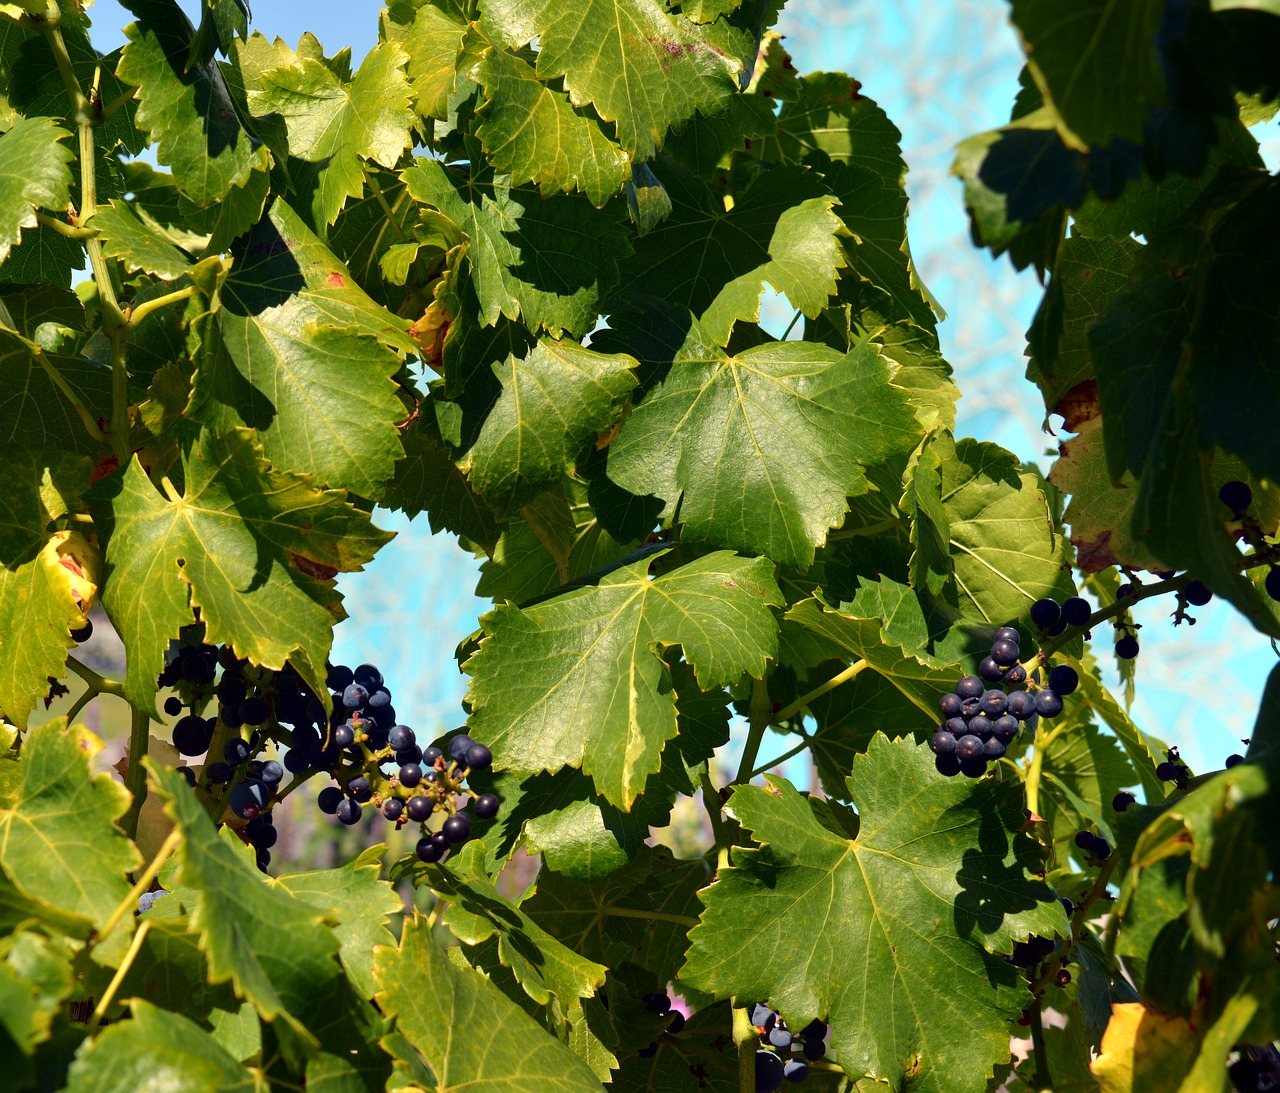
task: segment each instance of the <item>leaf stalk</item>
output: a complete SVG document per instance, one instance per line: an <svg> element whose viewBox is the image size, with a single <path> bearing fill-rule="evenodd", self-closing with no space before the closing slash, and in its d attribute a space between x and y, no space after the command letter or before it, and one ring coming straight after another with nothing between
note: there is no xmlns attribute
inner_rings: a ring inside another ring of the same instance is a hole
<svg viewBox="0 0 1280 1093"><path fill-rule="evenodd" d="M141 762L148 752L150 717L135 707L131 707L131 724L126 785L132 795L131 805L122 822L125 833L131 840L136 838L139 816L148 794L145 766Z"/></svg>
<svg viewBox="0 0 1280 1093"><path fill-rule="evenodd" d="M130 331L136 329L148 315L168 305L185 300L197 294L198 288L193 284L183 288L143 302L132 308L129 313L125 328Z"/></svg>
<svg viewBox="0 0 1280 1093"><path fill-rule="evenodd" d="M755 1029L751 1024L747 1008L735 1005L732 1010L733 1030L733 1039L737 1049L740 1093L754 1093L756 1087L755 1066L755 1053L758 1037Z"/></svg>

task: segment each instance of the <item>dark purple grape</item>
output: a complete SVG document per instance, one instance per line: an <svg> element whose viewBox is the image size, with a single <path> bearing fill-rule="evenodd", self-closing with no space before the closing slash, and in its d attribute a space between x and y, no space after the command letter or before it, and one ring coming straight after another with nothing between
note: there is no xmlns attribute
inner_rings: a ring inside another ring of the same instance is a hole
<svg viewBox="0 0 1280 1093"><path fill-rule="evenodd" d="M1008 697L1007 706L1007 713L1021 721L1026 720L1036 712L1035 696L1025 690L1013 691Z"/></svg>
<svg viewBox="0 0 1280 1093"><path fill-rule="evenodd" d="M420 753L417 760L427 767L434 767L444 754L441 749L431 746Z"/></svg>
<svg viewBox="0 0 1280 1093"><path fill-rule="evenodd" d="M351 747L355 740L355 733L352 727L348 724L343 724L338 726L333 730L332 737L332 743L336 748L343 749Z"/></svg>
<svg viewBox="0 0 1280 1093"><path fill-rule="evenodd" d="M317 805L321 812L330 815L335 814L339 804L344 799L344 795L338 786L326 786L317 796Z"/></svg>
<svg viewBox="0 0 1280 1093"><path fill-rule="evenodd" d="M1273 601L1280 602L1280 566L1272 566L1269 570L1264 582L1264 587L1267 594Z"/></svg>
<svg viewBox="0 0 1280 1093"><path fill-rule="evenodd" d="M492 764L492 752L487 746L480 744L472 744L467 750L465 756L465 765L472 770L481 771L489 769Z"/></svg>
<svg viewBox="0 0 1280 1093"><path fill-rule="evenodd" d="M975 699L980 698L986 689L984 682L979 677L970 675L964 677L958 681L955 687L955 693L962 699Z"/></svg>
<svg viewBox="0 0 1280 1093"><path fill-rule="evenodd" d="M284 769L280 763L274 760L264 762L258 774L259 779L269 786L273 787L279 784L283 779Z"/></svg>
<svg viewBox="0 0 1280 1093"><path fill-rule="evenodd" d="M414 822L423 822L430 816L434 806L430 798L418 795L409 799L406 808L406 812L410 820Z"/></svg>
<svg viewBox="0 0 1280 1093"><path fill-rule="evenodd" d="M1005 714L993 722L992 729L992 737L1007 746L1017 735L1019 731L1019 723L1016 717L1009 714Z"/></svg>
<svg viewBox="0 0 1280 1093"><path fill-rule="evenodd" d="M949 755L940 755L935 757L935 768L942 776L951 777L957 775L960 771L961 761L953 754Z"/></svg>
<svg viewBox="0 0 1280 1093"><path fill-rule="evenodd" d="M348 710L359 710L364 706L368 698L368 691L358 683L353 683L343 690L342 699L342 705Z"/></svg>
<svg viewBox="0 0 1280 1093"><path fill-rule="evenodd" d="M1078 596L1074 596L1063 602L1061 610L1061 619L1070 627L1080 627L1087 623L1092 613L1092 608L1088 601Z"/></svg>
<svg viewBox="0 0 1280 1093"><path fill-rule="evenodd" d="M1037 693L1035 697L1035 706L1037 714L1046 718L1057 716L1063 710L1063 703L1061 697L1051 688L1046 687Z"/></svg>
<svg viewBox="0 0 1280 1093"><path fill-rule="evenodd" d="M961 713L963 700L956 693L948 693L943 695L939 702L939 708L944 718L958 717Z"/></svg>
<svg viewBox="0 0 1280 1093"><path fill-rule="evenodd" d="M1020 657L1020 650L1018 645L1003 639L1000 639L992 643L991 656L997 664L1004 668L1008 668L1017 663Z"/></svg>
<svg viewBox="0 0 1280 1093"><path fill-rule="evenodd" d="M656 1040L638 1050L637 1053L639 1057L646 1059L654 1057L657 1053L658 1047L658 1043Z"/></svg>
<svg viewBox="0 0 1280 1093"><path fill-rule="evenodd" d="M1200 580L1191 580L1183 590L1183 596L1190 605L1199 607L1207 604L1212 598L1212 593L1206 585Z"/></svg>
<svg viewBox="0 0 1280 1093"><path fill-rule="evenodd" d="M230 705L219 703L218 716L227 727L231 729L239 729L243 724L240 712L239 704L234 704Z"/></svg>
<svg viewBox="0 0 1280 1093"><path fill-rule="evenodd" d="M391 705L391 695L389 691L384 688L379 688L370 692L365 706L370 710L375 711L387 708Z"/></svg>
<svg viewBox="0 0 1280 1093"><path fill-rule="evenodd" d="M71 638L78 644L82 644L90 639L93 633L93 626L92 621L86 618L84 625L76 629L70 631Z"/></svg>
<svg viewBox="0 0 1280 1093"><path fill-rule="evenodd" d="M804 1041L803 1052L805 1059L812 1061L817 1061L823 1058L825 1051L825 1044L822 1036L806 1036Z"/></svg>
<svg viewBox="0 0 1280 1093"><path fill-rule="evenodd" d="M1233 515L1239 517L1249 508L1252 502L1252 491L1246 483L1235 479L1224 484L1220 489L1218 495L1221 502L1231 511Z"/></svg>
<svg viewBox="0 0 1280 1093"><path fill-rule="evenodd" d="M408 763L400 766L397 776L400 784L408 788L412 788L416 786L422 781L423 773L421 766L416 763Z"/></svg>
<svg viewBox="0 0 1280 1093"><path fill-rule="evenodd" d="M337 818L345 825L352 826L359 822L362 810L361 803L349 797L340 801L336 810Z"/></svg>
<svg viewBox="0 0 1280 1093"><path fill-rule="evenodd" d="M404 810L404 801L396 797L391 797L386 800L382 807L382 812L385 819L390 822L398 820Z"/></svg>
<svg viewBox="0 0 1280 1093"><path fill-rule="evenodd" d="M668 994L664 992L654 992L641 995L641 999L648 1011L658 1015L665 1015L671 1011L671 1000Z"/></svg>
<svg viewBox="0 0 1280 1093"><path fill-rule="evenodd" d="M424 765L430 765L425 762L424 754L421 748L416 745L406 748L397 750L394 757L396 762L401 765L408 763L424 763Z"/></svg>
<svg viewBox="0 0 1280 1093"><path fill-rule="evenodd" d="M1179 766L1171 762L1166 761L1157 765L1155 772L1158 779L1162 781L1174 781L1179 775L1180 770Z"/></svg>
<svg viewBox="0 0 1280 1093"><path fill-rule="evenodd" d="M293 747L284 755L283 766L289 773L299 774L311 767L310 758L304 748Z"/></svg>
<svg viewBox="0 0 1280 1093"><path fill-rule="evenodd" d="M271 793L266 786L257 781L245 781L233 786L229 795L230 807L236 815L244 819L252 819L265 809Z"/></svg>
<svg viewBox="0 0 1280 1093"><path fill-rule="evenodd" d="M387 741L389 746L397 751L412 747L417 743L414 731L410 727L403 725L396 725L389 731Z"/></svg>
<svg viewBox="0 0 1280 1093"><path fill-rule="evenodd" d="M351 669L345 665L331 666L326 677L326 685L330 691L341 692L354 681L354 675Z"/></svg>
<svg viewBox="0 0 1280 1093"><path fill-rule="evenodd" d="M984 741L975 735L966 735L956 741L955 755L961 762L981 756L984 752Z"/></svg>
<svg viewBox="0 0 1280 1093"><path fill-rule="evenodd" d="M676 1035L683 1031L686 1023L686 1019L683 1013L678 1010L673 1010L670 1015L670 1019L665 1031L669 1035Z"/></svg>
<svg viewBox="0 0 1280 1093"><path fill-rule="evenodd" d="M1002 690L990 689L983 694L981 701L981 708L983 713L994 719L1005 713L1007 706L1007 697Z"/></svg>
<svg viewBox="0 0 1280 1093"><path fill-rule="evenodd" d="M940 731L945 731L950 733L957 738L963 735L968 731L967 722L963 717L955 717L949 719L940 726Z"/></svg>
<svg viewBox="0 0 1280 1093"><path fill-rule="evenodd" d="M223 754L226 761L234 767L247 761L250 753L247 742L239 738L230 740L224 745Z"/></svg>
<svg viewBox="0 0 1280 1093"><path fill-rule="evenodd" d="M778 1022L769 1032L767 1036L767 1042L772 1046L780 1050L784 1050L790 1048L793 1038L791 1033L787 1028Z"/></svg>
<svg viewBox="0 0 1280 1093"><path fill-rule="evenodd" d="M494 794L482 794L474 800L473 809L476 818L484 820L493 818L499 812L501 800Z"/></svg>
<svg viewBox="0 0 1280 1093"><path fill-rule="evenodd" d="M1131 792L1125 791L1120 791L1114 795L1112 802L1112 809L1118 813L1121 813L1127 810L1129 806L1136 802L1136 798Z"/></svg>
<svg viewBox="0 0 1280 1093"><path fill-rule="evenodd" d="M1030 609L1030 617L1034 624L1041 630L1049 630L1059 622L1061 617L1061 607L1055 599L1045 597L1036 601Z"/></svg>
<svg viewBox="0 0 1280 1093"><path fill-rule="evenodd" d="M1002 758L1006 753L1007 748L1005 743L993 736L985 742L983 755L988 760L996 760Z"/></svg>
<svg viewBox="0 0 1280 1093"><path fill-rule="evenodd" d="M968 733L975 736L984 741L992 736L994 724L993 720L984 714L977 714L969 720L967 725Z"/></svg>
<svg viewBox="0 0 1280 1093"><path fill-rule="evenodd" d="M1027 678L1027 672L1025 667L1020 664L1016 664L1008 669L1004 674L1003 678L1005 682L1016 685L1024 683Z"/></svg>
<svg viewBox="0 0 1280 1093"><path fill-rule="evenodd" d="M278 831L274 826L265 825L251 836L251 843L257 850L268 850L275 845L278 839Z"/></svg>
<svg viewBox="0 0 1280 1093"><path fill-rule="evenodd" d="M755 1003L751 1006L749 1017L752 1026L760 1029L767 1033L773 1026L777 1019L777 1015L765 1003Z"/></svg>
<svg viewBox="0 0 1280 1093"><path fill-rule="evenodd" d="M476 742L463 732L451 738L448 744L448 754L452 759L461 763L465 760L467 750Z"/></svg>
<svg viewBox="0 0 1280 1093"><path fill-rule="evenodd" d="M961 761L960 772L967 777L972 778L976 778L980 777L985 773L987 766L987 762L984 756L973 759Z"/></svg>
<svg viewBox="0 0 1280 1093"><path fill-rule="evenodd" d="M1126 582L1118 586L1116 593L1116 600L1118 601L1132 596L1135 591L1134 584Z"/></svg>
<svg viewBox="0 0 1280 1093"><path fill-rule="evenodd" d="M211 682L214 674L214 668L198 650L190 650L182 655L178 660L180 674L183 679L195 683L206 683Z"/></svg>
<svg viewBox="0 0 1280 1093"><path fill-rule="evenodd" d="M977 715L981 712L981 699L976 697L964 699L962 705L962 718L969 719Z"/></svg>
<svg viewBox="0 0 1280 1093"><path fill-rule="evenodd" d="M757 1050L755 1058L755 1085L756 1093L772 1093L779 1089L784 1079L784 1064L777 1054L766 1049L762 1048Z"/></svg>
<svg viewBox="0 0 1280 1093"><path fill-rule="evenodd" d="M1002 626L997 630L993 636L993 640L1006 640L1011 641L1016 644L1020 643L1020 632L1011 626Z"/></svg>
<svg viewBox="0 0 1280 1093"><path fill-rule="evenodd" d="M259 697L246 698L240 705L239 712L242 723L252 727L263 724L269 716L269 709L266 702Z"/></svg>
<svg viewBox="0 0 1280 1093"><path fill-rule="evenodd" d="M164 702L164 710L167 715L176 717L182 712L184 706L180 698L176 696L171 696Z"/></svg>
<svg viewBox="0 0 1280 1093"><path fill-rule="evenodd" d="M984 681L991 682L998 682L1004 679L1005 669L997 663L992 657L988 656L982 660L979 666L979 674Z"/></svg>
<svg viewBox="0 0 1280 1093"><path fill-rule="evenodd" d="M1237 754L1232 754L1227 757L1224 765L1226 769L1230 769L1244 762L1244 756Z"/></svg>
<svg viewBox="0 0 1280 1093"><path fill-rule="evenodd" d="M1110 856L1112 849L1110 844L1106 838L1099 836L1095 842L1092 851L1095 856L1098 860L1105 860Z"/></svg>
<svg viewBox="0 0 1280 1093"><path fill-rule="evenodd" d="M1077 833L1074 839L1075 844L1080 850L1091 851L1095 845L1098 837L1095 833L1086 829Z"/></svg>
<svg viewBox="0 0 1280 1093"><path fill-rule="evenodd" d="M934 754L940 756L953 754L956 747L956 738L950 731L940 730L931 737L929 745Z"/></svg>
<svg viewBox="0 0 1280 1093"><path fill-rule="evenodd" d="M1066 696L1072 694L1077 689L1079 681L1078 673L1072 666L1063 664L1052 668L1048 677L1048 688L1060 696Z"/></svg>
<svg viewBox="0 0 1280 1093"><path fill-rule="evenodd" d="M424 837L418 840L415 850L417 858L425 863L435 863L441 860L442 854L441 850L436 847L431 837Z"/></svg>
<svg viewBox="0 0 1280 1093"><path fill-rule="evenodd" d="M182 775L190 787L194 788L196 784L196 779L195 772L188 766L183 765L175 768L176 771Z"/></svg>
<svg viewBox="0 0 1280 1093"><path fill-rule="evenodd" d="M804 1081L808 1078L809 1070L808 1064L802 1059L791 1058L784 1063L784 1080L793 1083L799 1083Z"/></svg>
<svg viewBox="0 0 1280 1093"><path fill-rule="evenodd" d="M196 715L187 715L175 723L172 732L173 744L180 754L188 756L196 756L206 753L211 743L214 727L213 722Z"/></svg>
<svg viewBox="0 0 1280 1093"><path fill-rule="evenodd" d="M222 785L230 782L234 776L234 768L226 762L219 761L209 764L204 771L206 781L213 785Z"/></svg>
<svg viewBox="0 0 1280 1093"><path fill-rule="evenodd" d="M365 663L358 666L353 673L354 682L371 691L383 686L384 680L383 675L375 665Z"/></svg>
<svg viewBox="0 0 1280 1093"><path fill-rule="evenodd" d="M1131 660L1136 658L1139 652L1139 645L1137 639L1132 635L1125 635L1116 642L1115 649L1115 653L1117 657L1123 660Z"/></svg>
<svg viewBox="0 0 1280 1093"><path fill-rule="evenodd" d="M362 774L354 777L348 782L348 791L354 799L362 803L368 801L372 795L372 789L368 778Z"/></svg>
<svg viewBox="0 0 1280 1093"><path fill-rule="evenodd" d="M431 837L433 844L441 851L442 855L448 852L452 849L452 845L446 835L442 832L436 832Z"/></svg>
<svg viewBox="0 0 1280 1093"><path fill-rule="evenodd" d="M470 837L471 829L471 818L466 812L459 812L447 818L441 828L442 833L455 845L462 844Z"/></svg>

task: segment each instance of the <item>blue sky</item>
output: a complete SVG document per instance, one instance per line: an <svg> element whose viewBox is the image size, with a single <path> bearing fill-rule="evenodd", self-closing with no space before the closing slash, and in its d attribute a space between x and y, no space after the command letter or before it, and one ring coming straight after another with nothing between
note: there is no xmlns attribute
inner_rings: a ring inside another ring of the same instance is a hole
<svg viewBox="0 0 1280 1093"><path fill-rule="evenodd" d="M900 126L909 173L912 251L926 282L950 314L940 332L963 393L957 432L998 442L1047 468L1060 439L1042 430L1043 407L1037 391L1023 379L1023 335L1040 296L1037 282L971 247L958 181L948 176L954 145L966 136L1006 121L1022 58L1002 0L891 0L834 4L794 0L779 25L801 71L828 69L850 72ZM397 693L397 705L427 727L443 729L459 717L465 682L451 658L456 644L470 633L488 603L472 596L477 563L446 535L432 537L423 517L414 524L384 513L379 522L400 532L367 572L343 578L351 620L337 628L335 659L380 661ZM1145 604L1138 620L1145 623L1135 716L1143 726L1178 744L1195 767L1217 766L1249 731L1266 672L1275 659L1266 642L1219 602L1201 610L1196 628L1171 629L1164 618L1171 606ZM362 1L257 2L252 29L295 45L304 30L314 32L330 54L349 44L356 62L376 41L379 4ZM113 0L98 0L93 9L95 43L105 51L124 43L119 29L132 18ZM188 13L198 13L200 3L182 0Z"/></svg>

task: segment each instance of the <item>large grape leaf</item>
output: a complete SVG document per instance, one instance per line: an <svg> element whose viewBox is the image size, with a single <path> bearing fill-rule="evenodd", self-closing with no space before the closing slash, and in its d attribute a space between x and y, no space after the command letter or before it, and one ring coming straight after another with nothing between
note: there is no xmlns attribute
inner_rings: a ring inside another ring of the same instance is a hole
<svg viewBox="0 0 1280 1093"><path fill-rule="evenodd" d="M900 1089L931 1091L983 1090L995 1064L1008 1059L1009 1026L1030 998L1023 979L999 955L1030 934L1065 935L1067 921L1049 886L1031 875L1040 869L1035 842L1020 832L1025 816L1020 783L940 778L927 747L876 736L866 754L855 759L847 788L859 807L860 829L855 841L842 837L831 805L800 795L786 780L767 776L768 788L737 787L727 807L761 846L732 852L731 863L702 894L705 909L680 979L719 997L766 999L794 1028L825 1016L832 1026L831 1049L836 1062L850 1075L868 1075Z"/></svg>
<svg viewBox="0 0 1280 1093"><path fill-rule="evenodd" d="M747 673L759 678L777 647L777 625L768 607L781 603L769 561L739 559L726 552L716 552L650 580L647 558L601 577L600 583L522 610L503 603L480 619L485 632L478 651L463 666L473 679L467 696L473 710L469 723L477 737L491 744L497 768L525 773L579 766L605 798L627 811L661 764L662 746L678 732L670 672L660 650L679 643L703 690L726 684Z"/></svg>
<svg viewBox="0 0 1280 1093"><path fill-rule="evenodd" d="M78 534L64 531L55 533L43 545L35 557L12 566L0 566L0 633L23 636L21 642L12 642L0 662L0 708L12 723L25 728L29 714L49 692L50 680L64 676L68 649L74 644L69 631L83 625L88 602L96 595L97 584L101 581L99 552Z"/></svg>
<svg viewBox="0 0 1280 1093"><path fill-rule="evenodd" d="M447 119L449 97L455 86L456 70L467 25L464 12L448 13L430 2L400 12L391 4L382 25L385 39L399 44L408 55L407 73L414 95L415 110L424 118Z"/></svg>
<svg viewBox="0 0 1280 1093"><path fill-rule="evenodd" d="M139 5L145 18L126 29L129 40L116 71L121 80L138 87L137 127L149 133L160 163L171 167L177 188L199 208L209 208L225 198L233 187L244 188L254 170L265 171L269 165L268 151L244 129L221 72L214 61L187 68L187 48L193 28L176 4L149 0Z"/></svg>
<svg viewBox="0 0 1280 1093"><path fill-rule="evenodd" d="M364 186L363 159L368 158L386 167L393 167L410 144L416 117L410 108L411 90L403 69L409 57L396 43L385 42L370 51L351 80L344 80L322 61L307 58L263 72L257 87L247 95L254 116L275 115L285 121L290 155L320 166L318 204L324 224L332 223L347 198L360 196Z"/></svg>
<svg viewBox="0 0 1280 1093"><path fill-rule="evenodd" d="M631 163L625 152L609 138L599 120L574 104L566 92L554 90L541 81L528 61L503 49L490 48L469 73L483 88L486 100L477 113L483 121L476 133L494 169L510 176L513 185L534 181L545 195L581 190L598 208L615 195L631 174Z"/></svg>
<svg viewBox="0 0 1280 1093"><path fill-rule="evenodd" d="M49 522L77 509L81 493L88 487L91 465L89 460L61 448L43 448L32 445L0 445L0 566L14 566L32 559L45 545L49 538L47 530Z"/></svg>
<svg viewBox="0 0 1280 1093"><path fill-rule="evenodd" d="M98 455L102 446L87 433L76 411L33 352L32 343L27 339L0 329L0 364L6 380L0 388L0 443L12 445L57 448ZM43 358L95 419L109 420L111 403L111 368L85 358L45 354Z"/></svg>
<svg viewBox="0 0 1280 1093"><path fill-rule="evenodd" d="M650 159L670 129L699 112L710 116L726 108L735 90L741 65L713 43L713 32L680 15L671 15L655 0L588 0L580 5L566 6L554 0L492 0L484 6L483 25L489 34L509 46L522 46L538 38L537 76L547 82L563 76L565 89L575 104L591 103L602 120L616 124L617 140L636 162Z"/></svg>
<svg viewBox="0 0 1280 1093"><path fill-rule="evenodd" d="M1023 40L1031 73L1052 108L1062 138L1084 151L1089 145L1104 145L1117 136L1140 142L1149 108L1166 102L1165 82L1156 52L1156 38L1166 7L1165 0L1080 0L1066 8L1055 0L1013 0L1011 17Z"/></svg>
<svg viewBox="0 0 1280 1093"><path fill-rule="evenodd" d="M505 517L556 483L572 465L585 441L607 430L622 415L622 399L635 385L636 360L626 355L604 355L570 341L542 340L523 359L512 356L494 370L501 383L501 393L486 415L478 436L460 463L474 487L500 517Z"/></svg>
<svg viewBox="0 0 1280 1093"><path fill-rule="evenodd" d="M397 1030L424 1057L434 1073L437 1093L452 1093L481 1086L492 1093L526 1093L534 1089L548 1093L599 1093L600 1083L585 1063L512 1003L479 972L454 966L434 941L422 920L416 917L405 921L399 949L382 946L375 950L375 977L381 988L376 1000L382 1012L395 1018ZM468 1037L441 1035L441 1029L470 1029Z"/></svg>
<svg viewBox="0 0 1280 1093"><path fill-rule="evenodd" d="M209 1032L184 1016L155 1006L140 998L133 1000L131 1019L121 1021L104 1030L78 1053L69 1070L66 1093L128 1093L142 1089L181 1089L186 1093L252 1093L260 1087L258 1079L220 1046Z"/></svg>
<svg viewBox="0 0 1280 1093"><path fill-rule="evenodd" d="M167 279L177 278L187 271L192 263L190 257L180 251L161 229L142 220L126 202L116 199L99 208L88 225L98 230L100 243L106 256L119 258L129 270L142 270Z"/></svg>
<svg viewBox="0 0 1280 1093"><path fill-rule="evenodd" d="M502 315L513 321L520 317L533 332L543 327L552 337L585 335L596 324L601 304L617 283L617 262L629 250L621 205L597 211L585 197L565 196L543 201L534 187L514 187L484 171L472 175L430 159L420 159L401 175L412 197L435 208L463 228L470 240L468 257L483 324L492 326Z"/></svg>
<svg viewBox="0 0 1280 1093"><path fill-rule="evenodd" d="M347 488L372 499L380 496L402 454L395 423L407 416L391 379L403 354L417 349L400 322L352 283L350 274L283 201L277 200L264 218L232 247L233 267L217 294L220 305L203 328L203 341L188 414L222 433L243 425L254 429L268 459L280 469L315 475L320 484Z"/></svg>
<svg viewBox="0 0 1280 1093"><path fill-rule="evenodd" d="M322 689L333 624L344 616L332 579L337 572L358 570L392 536L377 529L337 491L320 491L304 478L269 467L249 430L234 430L223 437L187 429L181 439L184 488L180 495L166 480L166 495L156 490L135 458L123 474L104 479L89 500L99 535L106 539L106 558L113 574L102 600L128 652L125 692L140 709L154 709L155 685L167 644L199 609L209 643L233 645L238 655L278 671L288 659L316 692Z"/></svg>
<svg viewBox="0 0 1280 1093"><path fill-rule="evenodd" d="M595 878L589 882L555 873L542 874L535 892L521 904L521 909L540 927L583 956L615 969L629 962L643 968L663 985L673 979L683 962L688 945L689 924L699 913L698 891L710 878L708 864L700 859L677 861L668 848L644 845L630 864L604 878Z"/></svg>
<svg viewBox="0 0 1280 1093"><path fill-rule="evenodd" d="M389 919L403 909L402 901L389 884L379 879L381 857L385 850L385 846L374 846L366 849L351 861L335 868L280 875L277 884L296 897L337 920L334 933L340 944L340 957L347 973L363 997L371 997L376 988L373 978L373 949L375 945L392 943L394 939L386 925Z"/></svg>
<svg viewBox="0 0 1280 1093"><path fill-rule="evenodd" d="M637 494L653 492L678 508L685 536L768 556L777 561L807 567L830 530L841 523L848 508L847 497L868 491L866 469L913 448L921 433L903 391L889 382L886 364L874 345L864 342L846 354L812 342L770 342L733 355L722 349L695 323L664 381L646 395L609 451L609 478Z"/></svg>
<svg viewBox="0 0 1280 1093"><path fill-rule="evenodd" d="M0 869L21 894L37 906L48 907L55 922L72 915L100 928L129 893L126 875L142 863L136 848L114 824L128 809L130 798L123 786L106 774L91 775L91 764L103 747L102 741L82 726L68 727L64 718L30 729L25 738L20 766L21 786L13 806L0 810Z"/></svg>
<svg viewBox="0 0 1280 1093"><path fill-rule="evenodd" d="M27 1089L35 1077L32 1057L39 1045L50 1040L63 1001L72 989L72 963L75 955L65 938L50 939L28 929L6 935L0 967L0 1049L6 1062L8 1079L18 1089Z"/></svg>
<svg viewBox="0 0 1280 1093"><path fill-rule="evenodd" d="M22 239L21 229L37 227L36 211L45 208L61 213L68 206L71 178L69 163L76 157L70 148L60 142L71 134L48 119L21 117L0 138L0 262L8 257L11 247Z"/></svg>
<svg viewBox="0 0 1280 1093"><path fill-rule="evenodd" d="M796 166L781 167L762 173L730 207L702 181L672 168L664 178L673 206L672 215L637 241L635 254L625 267L620 292L625 296L644 294L660 297L703 317L718 345L727 344L733 320L759 318L759 299L765 281L787 297L794 307L813 317L823 308L836 286L836 271L847 262L837 236L842 224L832 207L838 203L816 172Z"/></svg>
<svg viewBox="0 0 1280 1093"><path fill-rule="evenodd" d="M1038 812L1048 823L1061 863L1074 851L1073 838L1084 826L1111 838L1110 821L1115 815L1110 806L1116 792L1136 784L1138 776L1123 750L1113 736L1105 735L1072 708L1070 718L1055 722L1053 734L1045 745L1039 736L1036 744L1044 749Z"/></svg>

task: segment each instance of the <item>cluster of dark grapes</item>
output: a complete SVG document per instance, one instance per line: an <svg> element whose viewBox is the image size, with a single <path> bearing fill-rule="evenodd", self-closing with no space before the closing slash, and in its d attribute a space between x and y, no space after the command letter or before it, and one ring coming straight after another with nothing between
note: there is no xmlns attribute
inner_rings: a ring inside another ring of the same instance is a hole
<svg viewBox="0 0 1280 1093"><path fill-rule="evenodd" d="M1112 850L1110 843L1106 838L1085 828L1077 833L1074 840L1076 847L1100 861L1105 860L1110 857Z"/></svg>
<svg viewBox="0 0 1280 1093"><path fill-rule="evenodd" d="M318 793L318 808L350 826L359 822L368 803L399 828L410 822L425 824L437 812L445 817L437 832L424 829L415 851L421 860L434 863L471 837L472 818L487 820L497 815L501 802L493 794L476 794L464 786L469 773L490 768L492 752L461 732L450 737L445 748L420 746L412 728L398 723L382 673L373 664L329 666L326 683L331 692L332 712L288 664L279 672L251 665L228 646L205 645L197 626L172 645L158 683L179 692L165 700L165 713L179 718L173 728L173 744L182 756L205 756L219 739L222 757L208 756L199 779L192 767L179 768L193 788L200 781L246 823L243 836L256 848L259 867L266 870L277 837L270 811L287 771L295 776L293 785L317 774L326 774L335 782ZM273 744L285 747L283 761L260 755ZM216 712L204 713L216 699Z"/></svg>
<svg viewBox="0 0 1280 1093"><path fill-rule="evenodd" d="M1238 1057L1228 1065L1228 1076L1236 1093L1275 1093L1280 1090L1280 1053L1274 1043L1257 1046L1242 1044L1237 1047Z"/></svg>
<svg viewBox="0 0 1280 1093"><path fill-rule="evenodd" d="M1156 768L1156 775L1159 780L1166 782L1174 782L1177 788L1184 790L1188 787L1191 772L1179 755L1179 750L1176 746L1169 749L1166 753L1166 760L1158 764Z"/></svg>
<svg viewBox="0 0 1280 1093"><path fill-rule="evenodd" d="M1055 953L1058 943L1052 939L1033 934L1025 941L1015 942L1013 952L1004 958L1008 963L1021 968L1033 968ZM1060 895L1059 900L1068 918L1074 914L1075 906L1069 898ZM1058 973L1057 984L1065 987L1071 980L1071 973L1064 969Z"/></svg>
<svg viewBox="0 0 1280 1093"><path fill-rule="evenodd" d="M663 1031L667 1034L675 1035L683 1031L687 1020L681 1011L672 1009L672 1001L667 992L644 994L641 998L649 1011L669 1018L667 1026ZM638 1051L639 1057L648 1059L654 1056L659 1048L657 1039Z"/></svg>
<svg viewBox="0 0 1280 1093"><path fill-rule="evenodd" d="M784 1081L795 1083L803 1082L809 1075L809 1064L823 1058L825 1051L825 1039L828 1029L824 1022L815 1019L797 1034L790 1031L780 1016L762 1002L749 1006L749 1018L761 1039L761 1045L757 1050L755 1059L756 1093L771 1093L779 1088Z"/></svg>
<svg viewBox="0 0 1280 1093"><path fill-rule="evenodd" d="M960 773L976 778L984 774L988 762L1000 759L1019 732L1022 723L1037 717L1055 717L1063 708L1062 698L1078 687L1078 673L1064 664L1051 669L1046 685L1027 690L1028 673L1020 663L1019 631L1007 626L997 630L989 655L981 661L978 676L965 676L938 702L944 720L929 742L938 772L949 777ZM1008 684L1019 688L1008 693L1002 688Z"/></svg>

